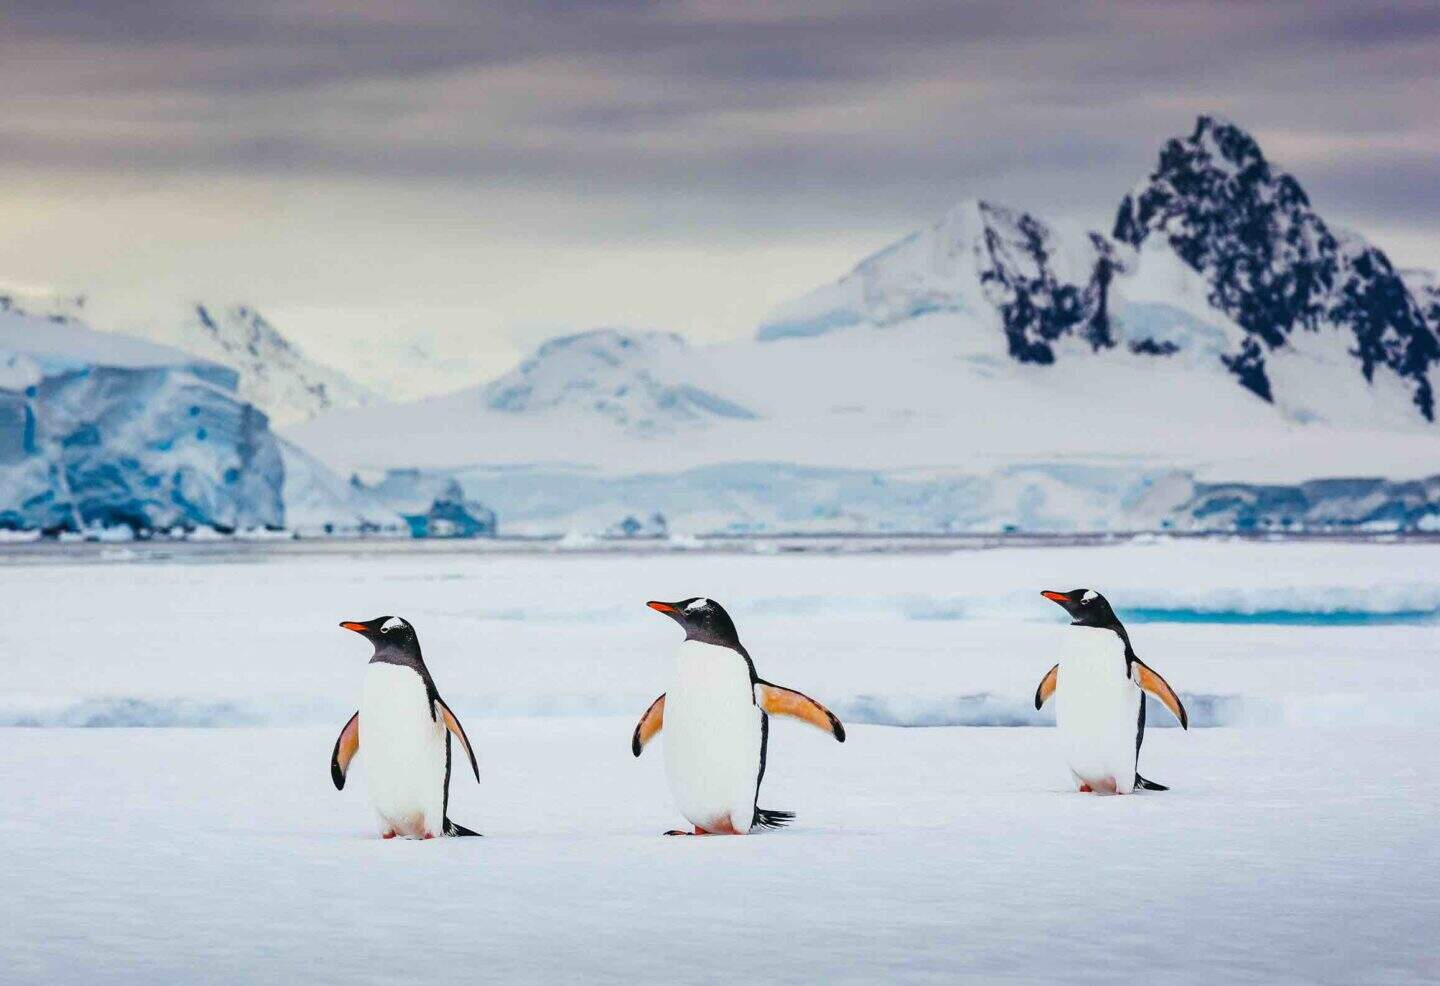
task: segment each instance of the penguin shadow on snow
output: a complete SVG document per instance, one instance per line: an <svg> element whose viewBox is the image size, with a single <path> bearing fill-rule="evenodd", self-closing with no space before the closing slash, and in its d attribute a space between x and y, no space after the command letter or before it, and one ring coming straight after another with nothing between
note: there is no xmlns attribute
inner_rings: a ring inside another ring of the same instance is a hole
<svg viewBox="0 0 1440 986"><path fill-rule="evenodd" d="M1167 682L1135 654L1128 632L1105 597L1092 589L1079 588L1065 592L1045 590L1040 594L1063 608L1071 618L1060 660L1043 676L1036 690L1034 704L1037 711L1054 696L1060 748L1079 793L1129 794L1136 790L1165 791L1169 788L1138 774L1138 760L1145 733L1146 693L1160 701L1188 731L1189 717L1179 698Z"/></svg>

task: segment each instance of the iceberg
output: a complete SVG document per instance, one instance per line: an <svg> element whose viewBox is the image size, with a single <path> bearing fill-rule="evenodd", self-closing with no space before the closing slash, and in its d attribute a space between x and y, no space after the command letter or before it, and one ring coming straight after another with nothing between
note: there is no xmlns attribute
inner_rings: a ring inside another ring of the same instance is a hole
<svg viewBox="0 0 1440 986"><path fill-rule="evenodd" d="M9 312L0 314L0 511L0 525L9 529L74 530L125 526L135 530L208 526L221 530L283 526L283 467L279 447L263 413L235 397L235 371L144 341L102 335L76 325Z"/></svg>
<svg viewBox="0 0 1440 986"><path fill-rule="evenodd" d="M0 530L72 532L235 531L289 528L302 533L404 533L398 515L344 483L303 451L280 441L271 431L267 415L238 396L239 375L235 370L153 342L95 331L69 319L29 315L11 306L0 309Z"/></svg>

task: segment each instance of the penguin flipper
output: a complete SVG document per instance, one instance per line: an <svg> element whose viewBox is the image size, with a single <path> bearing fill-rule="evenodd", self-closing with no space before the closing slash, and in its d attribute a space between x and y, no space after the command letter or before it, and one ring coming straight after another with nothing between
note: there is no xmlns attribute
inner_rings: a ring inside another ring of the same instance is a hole
<svg viewBox="0 0 1440 986"><path fill-rule="evenodd" d="M349 765L359 750L359 712L357 711L347 722L339 734L332 754L331 773L332 780L337 790L343 790Z"/></svg>
<svg viewBox="0 0 1440 986"><path fill-rule="evenodd" d="M1040 710L1053 694L1058 682L1058 675L1059 665L1057 662L1046 674L1041 680L1035 693L1034 704L1036 711Z"/></svg>
<svg viewBox="0 0 1440 986"><path fill-rule="evenodd" d="M467 754L476 780L479 781L478 766L473 750L458 719L443 700L436 695L435 701L436 709L443 721L446 728L457 738Z"/></svg>
<svg viewBox="0 0 1440 986"><path fill-rule="evenodd" d="M1140 789L1154 791L1168 791L1170 787L1148 780L1136 772L1134 789Z"/></svg>
<svg viewBox="0 0 1440 986"><path fill-rule="evenodd" d="M1154 697L1167 707L1175 716L1183 728L1188 729L1188 716L1184 707L1179 698L1163 677L1149 667L1137 657L1132 660L1131 677L1142 690Z"/></svg>
<svg viewBox="0 0 1440 986"><path fill-rule="evenodd" d="M843 725L836 716L818 702L799 692L761 680L756 680L755 689L757 703L766 712L773 715L783 715L796 718L832 735L836 740L843 743L847 736Z"/></svg>
<svg viewBox="0 0 1440 986"><path fill-rule="evenodd" d="M644 747L663 727L663 719L666 695L662 693L650 706L638 722L632 735L631 751L634 756L639 757Z"/></svg>

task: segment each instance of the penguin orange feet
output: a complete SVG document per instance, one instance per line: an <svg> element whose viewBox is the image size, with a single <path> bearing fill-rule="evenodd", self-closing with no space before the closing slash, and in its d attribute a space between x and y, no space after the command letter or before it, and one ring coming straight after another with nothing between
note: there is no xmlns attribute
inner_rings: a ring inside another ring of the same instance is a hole
<svg viewBox="0 0 1440 986"><path fill-rule="evenodd" d="M1081 793L1093 793L1093 790L1089 784L1084 784L1082 783L1077 790Z"/></svg>
<svg viewBox="0 0 1440 986"><path fill-rule="evenodd" d="M713 834L696 826L693 832L688 832L683 830L675 829L670 830L664 833L667 836L703 836Z"/></svg>

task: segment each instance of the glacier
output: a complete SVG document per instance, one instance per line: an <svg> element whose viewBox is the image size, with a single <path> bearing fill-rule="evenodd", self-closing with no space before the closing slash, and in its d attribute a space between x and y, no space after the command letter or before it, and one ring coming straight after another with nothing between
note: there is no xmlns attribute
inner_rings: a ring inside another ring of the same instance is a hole
<svg viewBox="0 0 1440 986"><path fill-rule="evenodd" d="M504 519L506 533L538 536L563 531L625 535L628 519L653 518L633 530L650 535L851 533L868 535L904 533L1140 531L1163 530L1197 533L1240 531L1440 531L1440 475L1407 482L1370 478L1318 480L1295 484L1207 483L1189 471L1047 462L1010 466L987 473L912 474L761 462L719 464L673 473L644 473L615 476L579 467L467 467L453 473L463 486Z"/></svg>
<svg viewBox="0 0 1440 986"><path fill-rule="evenodd" d="M372 500L402 519L413 537L467 537L494 536L497 532L497 512L468 495L464 487L454 476L415 469L397 469L388 472L376 482L368 484L358 475L352 475L348 485L358 494Z"/></svg>
<svg viewBox="0 0 1440 986"><path fill-rule="evenodd" d="M125 529L133 531L287 529L319 532L400 529L399 518L335 479L322 464L272 434L266 414L238 396L239 375L234 369L147 341L89 329L63 317L44 318L11 309L0 312L0 529L56 532Z"/></svg>
<svg viewBox="0 0 1440 986"><path fill-rule="evenodd" d="M0 400L1 527L52 530L123 526L144 530L205 526L228 530L283 526L283 469L279 446L264 414L234 397L235 371L137 340L120 343L76 326L10 313L0 315L0 349L6 368Z"/></svg>

